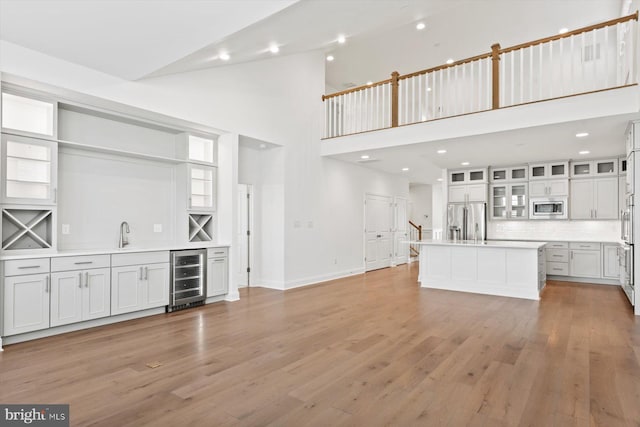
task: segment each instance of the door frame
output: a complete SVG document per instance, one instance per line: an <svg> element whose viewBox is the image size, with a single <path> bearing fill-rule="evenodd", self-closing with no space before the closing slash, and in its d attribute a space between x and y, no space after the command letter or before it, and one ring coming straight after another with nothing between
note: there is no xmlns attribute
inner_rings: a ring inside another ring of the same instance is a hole
<svg viewBox="0 0 640 427"><path fill-rule="evenodd" d="M245 190L245 195L239 203L243 201L247 204L247 218L246 218L248 230L241 230L242 234L240 236L243 240L246 239L247 249L246 260L247 258L247 266L244 268L248 268L246 286L238 280L239 287L251 287L252 280L252 273L255 273L252 262L254 255L254 200L255 194L253 184L249 184L239 183L238 186L244 186ZM248 237L246 235L246 231L250 231ZM242 264L243 257L241 258L239 263ZM239 267L243 269L242 265ZM239 272L235 272L236 275Z"/></svg>
<svg viewBox="0 0 640 427"><path fill-rule="evenodd" d="M369 192L365 192L363 196L363 229L362 237L363 249L363 269L366 274L367 270L366 260L367 256L367 246L366 225L366 221L367 217L366 214L367 210L366 205L367 197L369 196L382 197L390 199L391 205L393 204L394 196ZM393 227L394 218L394 214L393 207L394 206L390 206L390 223ZM393 238L394 232L392 227L390 227L390 231L392 243L392 253L393 251ZM394 258L393 253L391 257L390 267L395 266L394 262Z"/></svg>

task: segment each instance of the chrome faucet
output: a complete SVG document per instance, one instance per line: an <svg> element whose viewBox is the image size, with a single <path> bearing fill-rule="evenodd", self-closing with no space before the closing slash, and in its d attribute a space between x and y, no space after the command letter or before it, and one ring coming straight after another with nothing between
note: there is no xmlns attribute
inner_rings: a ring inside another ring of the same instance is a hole
<svg viewBox="0 0 640 427"><path fill-rule="evenodd" d="M125 221L123 221L120 225L120 231L119 248L123 248L129 244L129 242L126 234L130 233L130 231L129 224Z"/></svg>

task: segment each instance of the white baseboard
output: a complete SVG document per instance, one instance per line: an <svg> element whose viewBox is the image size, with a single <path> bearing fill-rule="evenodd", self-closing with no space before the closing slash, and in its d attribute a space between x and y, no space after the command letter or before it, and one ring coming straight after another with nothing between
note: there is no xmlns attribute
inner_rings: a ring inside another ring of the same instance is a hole
<svg viewBox="0 0 640 427"><path fill-rule="evenodd" d="M364 268L357 268L339 272L322 275L307 277L308 278L299 279L286 282L285 286L286 290L307 286L320 283L327 281L348 277L365 273Z"/></svg>
<svg viewBox="0 0 640 427"><path fill-rule="evenodd" d="M250 287L261 287L269 289L280 290L285 290L284 283L285 282L273 280L259 280L261 281L257 281L256 280L257 284L251 284Z"/></svg>
<svg viewBox="0 0 640 427"><path fill-rule="evenodd" d="M226 294L225 298L224 299L225 301L232 302L240 300L240 296L238 291L235 292Z"/></svg>
<svg viewBox="0 0 640 427"><path fill-rule="evenodd" d="M618 286L620 285L618 280L612 279L590 278L585 278L569 276L547 275L547 280L562 281L582 283L603 285Z"/></svg>

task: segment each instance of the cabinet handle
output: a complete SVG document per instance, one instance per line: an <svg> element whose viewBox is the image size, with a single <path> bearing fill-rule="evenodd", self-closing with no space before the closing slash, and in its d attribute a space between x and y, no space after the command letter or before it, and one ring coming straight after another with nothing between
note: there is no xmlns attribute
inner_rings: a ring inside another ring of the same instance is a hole
<svg viewBox="0 0 640 427"><path fill-rule="evenodd" d="M145 274L145 278L143 279L148 280L148 267L145 266L144 268Z"/></svg>
<svg viewBox="0 0 640 427"><path fill-rule="evenodd" d="M140 269L139 280L143 280L143 267L140 267Z"/></svg>
<svg viewBox="0 0 640 427"><path fill-rule="evenodd" d="M83 276L81 271L79 274L78 272L79 276L79 287L81 290L82 286L82 278Z"/></svg>
<svg viewBox="0 0 640 427"><path fill-rule="evenodd" d="M573 259L573 251L570 251L571 259Z"/></svg>
<svg viewBox="0 0 640 427"><path fill-rule="evenodd" d="M33 265L29 266L21 266L17 268L19 269L29 269L38 268L41 266L37 265Z"/></svg>
<svg viewBox="0 0 640 427"><path fill-rule="evenodd" d="M553 255L551 256L561 258L564 256L562 255Z"/></svg>
<svg viewBox="0 0 640 427"><path fill-rule="evenodd" d="M76 262L73 264L78 265L86 265L94 263L91 261L84 261L82 262Z"/></svg>
<svg viewBox="0 0 640 427"><path fill-rule="evenodd" d="M54 203L57 203L57 188L54 188L53 191L54 195L53 200Z"/></svg>
<svg viewBox="0 0 640 427"><path fill-rule="evenodd" d="M213 263L218 263L226 261L223 259L217 259L213 261L215 262Z"/></svg>
<svg viewBox="0 0 640 427"><path fill-rule="evenodd" d="M219 251L221 252L214 252L214 254L222 254L226 253L223 251Z"/></svg>
<svg viewBox="0 0 640 427"><path fill-rule="evenodd" d="M564 269L558 268L554 268L556 267L552 268L552 270L557 271L561 271Z"/></svg>
<svg viewBox="0 0 640 427"><path fill-rule="evenodd" d="M88 282L89 274L88 272L85 272L85 287L88 288L89 286Z"/></svg>
<svg viewBox="0 0 640 427"><path fill-rule="evenodd" d="M48 274L45 278L45 292L47 293L49 292L50 282L50 277Z"/></svg>

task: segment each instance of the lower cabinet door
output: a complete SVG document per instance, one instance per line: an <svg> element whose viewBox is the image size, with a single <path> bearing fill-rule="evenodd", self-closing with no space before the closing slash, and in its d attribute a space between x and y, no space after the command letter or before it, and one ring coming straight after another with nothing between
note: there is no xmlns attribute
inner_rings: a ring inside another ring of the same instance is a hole
<svg viewBox="0 0 640 427"><path fill-rule="evenodd" d="M113 267L111 270L111 314L114 315L136 311L144 309L142 285L144 266L126 266L124 267Z"/></svg>
<svg viewBox="0 0 640 427"><path fill-rule="evenodd" d="M618 245L603 245L603 277L610 279L619 279L620 269L618 254Z"/></svg>
<svg viewBox="0 0 640 427"><path fill-rule="evenodd" d="M83 272L84 284L82 295L82 320L87 320L100 318L109 316L111 312L111 285L110 268L104 268L100 269L92 269Z"/></svg>
<svg viewBox="0 0 640 427"><path fill-rule="evenodd" d="M227 257L220 257L218 258L212 258L208 259L207 278L207 297L219 296L228 293L228 268Z"/></svg>
<svg viewBox="0 0 640 427"><path fill-rule="evenodd" d="M9 336L48 328L50 324L50 273L41 274L9 277L4 278L4 329L3 336Z"/></svg>
<svg viewBox="0 0 640 427"><path fill-rule="evenodd" d="M170 278L169 263L164 263L160 264L151 264L144 266L145 278L145 283L144 285L146 289L143 308L152 308L166 306L169 304L169 282Z"/></svg>
<svg viewBox="0 0 640 427"><path fill-rule="evenodd" d="M601 252L594 250L570 250L570 276L592 278L601 278Z"/></svg>
<svg viewBox="0 0 640 427"><path fill-rule="evenodd" d="M51 314L50 325L53 327L78 322L82 320L82 305L83 279L84 275L82 271L57 272L51 274Z"/></svg>

